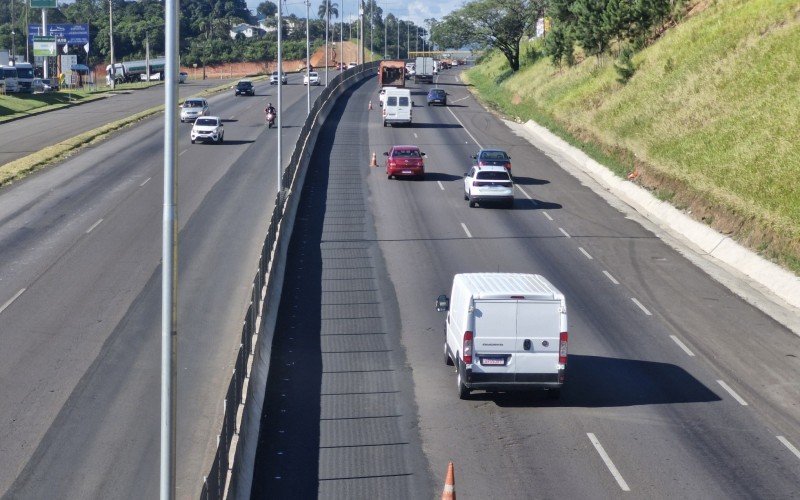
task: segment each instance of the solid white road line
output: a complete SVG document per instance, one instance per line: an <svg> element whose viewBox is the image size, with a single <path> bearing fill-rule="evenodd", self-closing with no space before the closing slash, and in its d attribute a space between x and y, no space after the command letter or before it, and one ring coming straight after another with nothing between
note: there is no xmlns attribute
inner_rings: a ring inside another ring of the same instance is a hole
<svg viewBox="0 0 800 500"><path fill-rule="evenodd" d="M593 260L593 258L586 250L581 247L578 247L579 251L590 260Z"/></svg>
<svg viewBox="0 0 800 500"><path fill-rule="evenodd" d="M440 180L439 182L437 179L437 182L441 190L445 190L444 186L443 185Z"/></svg>
<svg viewBox="0 0 800 500"><path fill-rule="evenodd" d="M603 269L603 274L613 283L616 285L618 285L620 284L608 271L604 270Z"/></svg>
<svg viewBox="0 0 800 500"><path fill-rule="evenodd" d="M671 335L668 337L675 341L676 344L688 355L694 357L694 354L679 338L674 335Z"/></svg>
<svg viewBox="0 0 800 500"><path fill-rule="evenodd" d="M542 214L551 221L555 220L547 213L548 212L543 211Z"/></svg>
<svg viewBox="0 0 800 500"><path fill-rule="evenodd" d="M533 199L523 188L518 185L516 185L520 192L522 192L525 197L529 200L533 201ZM536 204L535 200L534 203L535 204Z"/></svg>
<svg viewBox="0 0 800 500"><path fill-rule="evenodd" d="M482 149L482 145L477 140L469 131L451 109L448 107L447 109L451 114L458 122L462 127L464 130L472 139L478 147Z"/></svg>
<svg viewBox="0 0 800 500"><path fill-rule="evenodd" d="M693 357L695 356L693 352L679 339L674 335L670 335L670 336L675 343L689 356Z"/></svg>
<svg viewBox="0 0 800 500"><path fill-rule="evenodd" d="M466 234L469 238L472 238L472 236L466 225L462 222L461 225Z"/></svg>
<svg viewBox="0 0 800 500"><path fill-rule="evenodd" d="M721 380L716 380L737 402L743 406L748 406L748 403L740 396L729 386L725 382Z"/></svg>
<svg viewBox="0 0 800 500"><path fill-rule="evenodd" d="M147 179L140 184L140 187L144 186L145 184L151 180L151 177L148 177Z"/></svg>
<svg viewBox="0 0 800 500"><path fill-rule="evenodd" d="M3 304L0 308L0 313L1 313L9 306L20 296L25 292L26 288L22 288L10 299Z"/></svg>
<svg viewBox="0 0 800 500"><path fill-rule="evenodd" d="M776 436L779 441L786 446L799 460L800 458L800 450L799 450L794 446L783 436Z"/></svg>
<svg viewBox="0 0 800 500"><path fill-rule="evenodd" d="M571 238L571 236L562 228L560 227L558 228L560 232L566 236L564 237Z"/></svg>
<svg viewBox="0 0 800 500"><path fill-rule="evenodd" d="M596 450L615 479L620 487L624 491L630 491L629 487L600 443L593 433L587 433L587 435L594 446Z"/></svg>
<svg viewBox="0 0 800 500"><path fill-rule="evenodd" d="M103 219L101 218L96 222L88 229L86 230L86 234L90 233L91 232L101 223L102 223Z"/></svg>
<svg viewBox="0 0 800 500"><path fill-rule="evenodd" d="M651 316L652 314L644 305L635 298L632 297L631 299L646 315Z"/></svg>

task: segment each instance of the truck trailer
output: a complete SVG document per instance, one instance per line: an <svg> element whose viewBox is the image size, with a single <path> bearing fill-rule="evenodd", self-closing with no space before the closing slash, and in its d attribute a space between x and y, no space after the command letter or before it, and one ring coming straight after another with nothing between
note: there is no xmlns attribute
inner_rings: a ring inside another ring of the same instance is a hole
<svg viewBox="0 0 800 500"><path fill-rule="evenodd" d="M106 70L106 82L110 85L113 79L116 83L129 82L135 82L141 80L142 76L147 74L148 61L144 60L131 61L115 63L112 71L112 65L107 65ZM159 80L163 80L166 62L165 58L155 58L149 60L149 69L151 76L151 80L153 74L159 74Z"/></svg>
<svg viewBox="0 0 800 500"><path fill-rule="evenodd" d="M406 65L404 61L400 60L385 60L380 62L378 73L378 82L381 87L386 87L388 86L400 88L405 86L405 77Z"/></svg>
<svg viewBox="0 0 800 500"><path fill-rule="evenodd" d="M432 83L434 75L434 61L432 57L417 57L415 65L415 76L414 78L415 82L423 82Z"/></svg>

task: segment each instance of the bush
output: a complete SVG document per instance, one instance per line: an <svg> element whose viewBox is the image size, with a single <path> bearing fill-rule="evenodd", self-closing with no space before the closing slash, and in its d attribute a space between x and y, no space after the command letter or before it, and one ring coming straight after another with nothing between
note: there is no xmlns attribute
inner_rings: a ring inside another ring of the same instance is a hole
<svg viewBox="0 0 800 500"><path fill-rule="evenodd" d="M615 64L615 69L618 76L617 81L623 84L626 84L634 74L636 70L632 60L634 52L630 46L627 45L623 47Z"/></svg>

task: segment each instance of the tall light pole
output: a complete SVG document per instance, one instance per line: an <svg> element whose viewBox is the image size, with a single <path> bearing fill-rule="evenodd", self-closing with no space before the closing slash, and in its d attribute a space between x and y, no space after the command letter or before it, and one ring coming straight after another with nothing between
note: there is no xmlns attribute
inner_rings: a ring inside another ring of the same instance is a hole
<svg viewBox="0 0 800 500"><path fill-rule="evenodd" d="M281 124L282 118L282 79L283 75L282 68L282 6L283 0L277 0L278 8L277 39L278 79L278 95L277 120L278 141L277 146L277 184L279 197L279 201L282 202L282 128Z"/></svg>
<svg viewBox="0 0 800 500"><path fill-rule="evenodd" d="M370 61L373 62L374 50L373 45L374 19L374 15L373 8L375 0L370 0Z"/></svg>
<svg viewBox="0 0 800 500"><path fill-rule="evenodd" d="M328 68L329 64L328 60L329 42L328 38L329 24L329 8L330 0L325 0L325 23L326 21L325 30L325 85L327 88L328 82Z"/></svg>
<svg viewBox="0 0 800 500"><path fill-rule="evenodd" d="M179 61L178 57L179 43L179 0L165 0L165 84L164 141L163 158L164 162L162 229L162 293L161 328L161 424L160 447L160 500L174 500L176 496L176 433L177 398L177 356L178 334L177 330L178 252L177 176L176 172L178 160L178 122L177 118Z"/></svg>
<svg viewBox="0 0 800 500"><path fill-rule="evenodd" d="M407 22L407 43L406 50L407 48L406 55L406 59L409 59L410 55L409 53L410 49L410 23ZM399 37L399 32L398 35Z"/></svg>
<svg viewBox="0 0 800 500"><path fill-rule="evenodd" d="M359 0L359 35L360 33L359 42L359 64L363 64L364 60L364 22L363 18L364 14L364 9L363 0Z"/></svg>
<svg viewBox="0 0 800 500"><path fill-rule="evenodd" d="M400 59L400 27L399 20L396 16L395 19L396 23L397 39L397 59Z"/></svg>
<svg viewBox="0 0 800 500"><path fill-rule="evenodd" d="M383 59L387 59L387 35L388 19L388 15L384 20L384 50Z"/></svg>
<svg viewBox="0 0 800 500"><path fill-rule="evenodd" d="M112 4L112 0L109 0L109 31L110 41L111 75L111 85L112 89L115 89L116 77L116 73L114 51L113 28L113 19ZM46 64L45 65L45 77L47 77L47 73Z"/></svg>
<svg viewBox="0 0 800 500"><path fill-rule="evenodd" d="M307 54L306 61L306 75L305 79L307 83L307 115L311 114L310 113L310 89L311 85L310 74L310 44L309 27L310 5L310 0L306 0L307 13L306 32L306 50Z"/></svg>

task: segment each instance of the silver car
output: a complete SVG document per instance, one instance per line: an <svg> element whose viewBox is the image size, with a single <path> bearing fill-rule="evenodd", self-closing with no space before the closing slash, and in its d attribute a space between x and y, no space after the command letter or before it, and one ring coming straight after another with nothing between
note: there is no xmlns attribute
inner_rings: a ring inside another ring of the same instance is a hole
<svg viewBox="0 0 800 500"><path fill-rule="evenodd" d="M207 115L209 108L208 102L202 98L190 98L185 101L181 107L180 116L181 122L193 122L199 117Z"/></svg>
<svg viewBox="0 0 800 500"><path fill-rule="evenodd" d="M273 85L277 85L278 83L278 71L273 71L270 77L270 84ZM288 84L287 83L287 78L286 73L282 73L281 76L281 83L284 85Z"/></svg>

